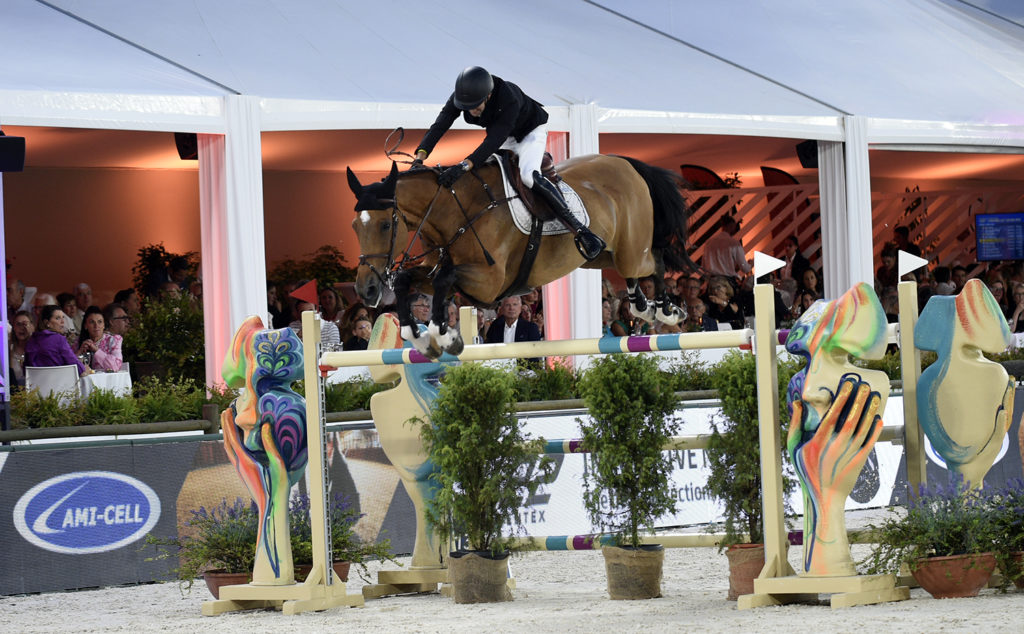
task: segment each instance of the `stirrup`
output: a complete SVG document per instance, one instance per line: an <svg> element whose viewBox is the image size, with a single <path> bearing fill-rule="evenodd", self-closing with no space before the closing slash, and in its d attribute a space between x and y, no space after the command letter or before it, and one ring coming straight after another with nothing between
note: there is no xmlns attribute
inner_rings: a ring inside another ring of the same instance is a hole
<svg viewBox="0 0 1024 634"><path fill-rule="evenodd" d="M589 262L594 260L599 257L606 247L606 243L599 237L588 230L584 228L575 234L574 241L576 247L582 256Z"/></svg>

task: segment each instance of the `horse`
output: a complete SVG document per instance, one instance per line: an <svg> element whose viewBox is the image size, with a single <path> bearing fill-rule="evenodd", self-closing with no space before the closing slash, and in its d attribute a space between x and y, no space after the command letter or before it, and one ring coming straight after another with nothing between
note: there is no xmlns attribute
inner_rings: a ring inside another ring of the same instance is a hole
<svg viewBox="0 0 1024 634"><path fill-rule="evenodd" d="M674 325L686 314L667 297L663 278L666 271L698 270L686 248L688 208L679 188L681 179L672 172L628 157L586 154L557 165L558 176L578 194L590 218L590 229L604 240L607 248L594 260L587 263L574 246L572 233L544 235L537 246L513 224L509 205L515 196L505 198L501 168L489 160L462 177L448 190L436 183L441 167L415 167L400 174L394 161L389 175L380 182L362 185L351 169L347 169L348 183L357 200L353 227L361 247L354 289L368 306L378 306L387 287L395 292L402 335L423 353L435 359L443 350L456 355L463 349L456 330L446 327L445 302L454 289L478 306L491 306L498 300L551 282L579 268L615 268L626 280L632 314L649 322L655 319ZM409 290L414 288L433 291L433 303L428 331L433 340L419 336L409 305ZM638 288L638 279L654 274L655 294L652 306ZM520 265L536 249L531 269ZM411 252L418 239L423 252Z"/></svg>

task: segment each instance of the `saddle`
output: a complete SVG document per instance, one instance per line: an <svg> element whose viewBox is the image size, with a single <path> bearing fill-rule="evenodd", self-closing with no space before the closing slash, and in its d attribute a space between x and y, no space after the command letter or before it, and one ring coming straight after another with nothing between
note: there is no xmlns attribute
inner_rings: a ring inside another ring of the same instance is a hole
<svg viewBox="0 0 1024 634"><path fill-rule="evenodd" d="M527 210L535 217L544 222L556 219L554 213L543 199L535 196L532 190L523 184L518 165L518 156L510 150L500 150L492 156L501 163L503 173L509 185L518 195ZM556 171L552 155L546 151L542 160L541 169L542 175L557 185L562 179Z"/></svg>

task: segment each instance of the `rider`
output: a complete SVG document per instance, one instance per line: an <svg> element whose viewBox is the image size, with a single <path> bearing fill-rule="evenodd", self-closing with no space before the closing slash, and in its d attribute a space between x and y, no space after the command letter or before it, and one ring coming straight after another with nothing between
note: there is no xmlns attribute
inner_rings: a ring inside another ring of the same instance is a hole
<svg viewBox="0 0 1024 634"><path fill-rule="evenodd" d="M463 70L457 78L455 89L417 149L414 165L421 164L461 112L466 122L486 128L486 137L476 150L460 163L445 170L438 178L439 185L450 189L457 179L499 149L508 149L518 154L522 182L544 199L567 228L575 234L576 246L587 261L597 258L606 246L603 240L591 232L571 213L558 188L541 174L540 167L546 146L548 114L539 103L528 96L516 85L491 74L481 67L473 66Z"/></svg>

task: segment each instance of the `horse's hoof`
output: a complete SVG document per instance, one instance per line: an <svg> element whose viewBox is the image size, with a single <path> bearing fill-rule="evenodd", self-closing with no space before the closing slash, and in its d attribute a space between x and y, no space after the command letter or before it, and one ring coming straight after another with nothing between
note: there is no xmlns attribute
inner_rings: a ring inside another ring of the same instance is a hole
<svg viewBox="0 0 1024 634"><path fill-rule="evenodd" d="M422 337L420 338L428 341L425 349L420 352L428 359L435 360L441 357L443 351L435 339L426 337Z"/></svg>
<svg viewBox="0 0 1024 634"><path fill-rule="evenodd" d="M675 325L684 320L687 314L679 307L672 305L666 305L657 311L657 319L661 322L668 325Z"/></svg>
<svg viewBox="0 0 1024 634"><path fill-rule="evenodd" d="M648 302L646 310L642 311L638 311L635 305L631 305L630 311L632 315L649 323L654 323L656 316L656 309L653 303Z"/></svg>
<svg viewBox="0 0 1024 634"><path fill-rule="evenodd" d="M440 328L436 324L430 323L429 330L434 340L441 349L447 351L457 337L457 331L452 328L447 328L446 332L443 335L439 333Z"/></svg>
<svg viewBox="0 0 1024 634"><path fill-rule="evenodd" d="M442 346L445 352L454 356L460 355L464 349L464 341L455 331L455 336L449 344ZM449 333L453 332L455 330L450 328Z"/></svg>

